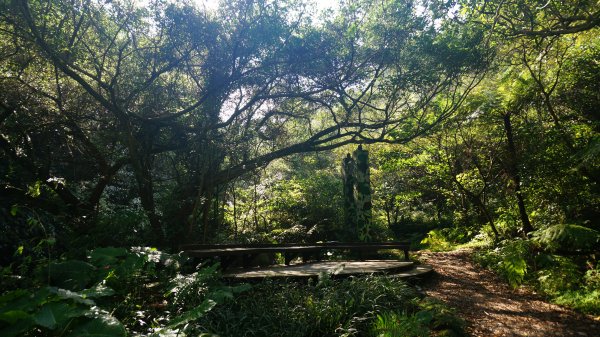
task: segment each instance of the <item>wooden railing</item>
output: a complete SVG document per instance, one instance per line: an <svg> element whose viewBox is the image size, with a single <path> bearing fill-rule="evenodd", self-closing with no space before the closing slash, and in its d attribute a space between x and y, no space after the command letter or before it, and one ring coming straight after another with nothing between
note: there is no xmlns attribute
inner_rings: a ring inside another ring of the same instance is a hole
<svg viewBox="0 0 600 337"><path fill-rule="evenodd" d="M409 260L409 244L404 242L377 242L373 243L355 242L325 242L323 243L314 243L264 244L190 244L181 246L181 250L185 252L188 256L202 258L219 258L223 268L226 268L236 260L241 258L243 267L247 267L251 266L251 262L258 254L270 254L281 253L284 257L285 264L289 265L292 260L300 256L304 262L312 259L321 260L325 253L335 250L342 250L357 253L359 257L365 253L383 250L397 249L403 251L405 260Z"/></svg>

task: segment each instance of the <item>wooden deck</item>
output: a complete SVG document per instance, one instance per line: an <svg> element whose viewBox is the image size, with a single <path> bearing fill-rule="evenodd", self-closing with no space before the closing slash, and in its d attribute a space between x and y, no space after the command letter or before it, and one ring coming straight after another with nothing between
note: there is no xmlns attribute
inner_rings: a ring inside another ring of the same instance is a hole
<svg viewBox="0 0 600 337"><path fill-rule="evenodd" d="M329 273L336 276L344 276L362 274L388 273L401 278L417 276L425 274L431 271L431 267L422 265L414 266L412 262L392 260L366 260L364 261L325 261L306 263L302 263L288 266L282 265L244 269L231 270L223 274L224 277L238 279L286 278L302 278L315 277L322 273Z"/></svg>

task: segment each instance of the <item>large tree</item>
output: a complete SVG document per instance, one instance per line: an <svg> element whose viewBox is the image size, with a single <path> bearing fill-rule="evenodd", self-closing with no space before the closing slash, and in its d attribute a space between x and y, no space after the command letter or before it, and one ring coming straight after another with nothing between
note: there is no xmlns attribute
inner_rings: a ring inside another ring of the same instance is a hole
<svg viewBox="0 0 600 337"><path fill-rule="evenodd" d="M424 134L452 114L479 77L485 59L479 48L482 35L473 30L465 31L447 15L449 8L439 4L430 8L417 1L360 1L341 8L337 14L314 21L303 12L306 4L295 1L237 1L225 3L216 11L202 11L186 3L154 1L144 8L131 1L6 1L0 5L1 67L2 156L11 166L28 171L26 181L41 181L77 213L95 209L107 186L115 183L116 176L131 173L139 200L158 242L173 228L165 228L156 196L167 188L178 201L178 227L185 221L191 232L201 218L206 229L208 208L218 187L276 159L295 153L326 150L352 143L405 142ZM15 185L3 174L5 188Z"/></svg>

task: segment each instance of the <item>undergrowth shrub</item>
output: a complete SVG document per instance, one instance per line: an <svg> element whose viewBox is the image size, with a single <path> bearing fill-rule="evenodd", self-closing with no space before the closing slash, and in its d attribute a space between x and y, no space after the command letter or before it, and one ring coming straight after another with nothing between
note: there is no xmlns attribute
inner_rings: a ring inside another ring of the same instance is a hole
<svg viewBox="0 0 600 337"><path fill-rule="evenodd" d="M571 224L559 224L557 225L553 225L543 229L538 230L532 233L532 240L540 245L545 250L551 252L559 251L574 252L579 251L588 252L596 250L600 247L600 233L593 229L583 226Z"/></svg>
<svg viewBox="0 0 600 337"><path fill-rule="evenodd" d="M435 229L428 232L426 237L420 243L432 251L444 251L451 250L454 246L448 239L443 230L439 229Z"/></svg>
<svg viewBox="0 0 600 337"><path fill-rule="evenodd" d="M598 250L598 243L599 233L592 229L578 225L562 224L543 228L531 233L531 239L523 239L519 238L501 241L492 249L482 249L474 254L475 261L482 265L495 271L514 287L518 286L524 283L533 287L540 293L546 296L555 303L573 308L584 313L600 314L600 272L598 268L597 255L592 253Z"/></svg>
<svg viewBox="0 0 600 337"><path fill-rule="evenodd" d="M565 291L574 290L581 285L582 275L577 264L576 264L569 258L556 255L542 254L536 258L539 270L535 272L537 281L536 287L539 291L547 295L557 295Z"/></svg>
<svg viewBox="0 0 600 337"><path fill-rule="evenodd" d="M553 299L554 303L572 308L583 313L596 315L600 314L600 290L596 290L590 291L583 289L568 291L559 295Z"/></svg>
<svg viewBox="0 0 600 337"><path fill-rule="evenodd" d="M179 275L180 258L148 247L135 247L130 249L109 247L95 249L90 252L86 260L57 260L40 262L34 283L31 287L5 292L0 297L0 336L124 336L128 334L154 336L176 334L183 336L182 330L190 321L198 319L221 301L232 298L234 293L246 290L244 286L228 287L218 283L216 267L201 269L188 276ZM177 290L188 289L187 293L168 289L169 279L192 279ZM175 297L176 307L168 307L167 297Z"/></svg>
<svg viewBox="0 0 600 337"><path fill-rule="evenodd" d="M215 333L222 337L231 336L363 336L372 329L379 315L383 315L387 312L404 312L408 315L413 315L420 310L426 310L419 306L419 294L411 287L399 280L384 276L365 276L342 279L332 279L327 275L323 275L318 282L271 281L266 280L256 285L250 290L214 309L194 323L197 327L193 330L196 334L205 333ZM438 312L433 311L438 318Z"/></svg>
<svg viewBox="0 0 600 337"><path fill-rule="evenodd" d="M494 250L484 250L475 254L475 260L482 265L495 271L510 283L511 286L516 287L522 284L528 271L528 265L532 250L532 244L529 240L516 239L514 240L503 240Z"/></svg>
<svg viewBox="0 0 600 337"><path fill-rule="evenodd" d="M586 288L591 291L598 290L600 290L600 265L595 265L597 266L586 271L584 278Z"/></svg>
<svg viewBox="0 0 600 337"><path fill-rule="evenodd" d="M372 326L371 335L379 337L393 337L397 336L410 337L416 337L429 336L433 334L437 336L466 336L464 329L464 322L456 316L454 310L448 307L442 302L438 300L430 298L427 298L417 301L416 305L418 309L416 312L410 313L406 311L398 312L396 311L384 312L378 315Z"/></svg>
<svg viewBox="0 0 600 337"><path fill-rule="evenodd" d="M472 238L473 232L467 229L463 228L449 228L435 229L428 232L426 237L420 243L432 251L445 251L453 249L457 244L465 243Z"/></svg>

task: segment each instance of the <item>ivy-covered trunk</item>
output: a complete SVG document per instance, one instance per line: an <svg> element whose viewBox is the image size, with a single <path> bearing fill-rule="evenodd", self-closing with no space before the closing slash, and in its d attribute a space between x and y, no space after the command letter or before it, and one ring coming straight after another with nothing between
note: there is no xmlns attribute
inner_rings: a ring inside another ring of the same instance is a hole
<svg viewBox="0 0 600 337"><path fill-rule="evenodd" d="M342 163L342 170L344 182L343 186L344 198L344 208L346 228L350 229L351 236L353 240L366 241L371 241L371 222L372 218L370 176L368 158L368 151L362 149L360 145L353 153L353 155L347 154Z"/></svg>
<svg viewBox="0 0 600 337"><path fill-rule="evenodd" d="M521 180L517 163L517 154L515 145L510 113L508 113L503 116L505 132L506 132L509 157L508 160L508 171L512 181L513 181L516 199L518 204L519 212L522 223L522 229L524 235L534 230L530 222L526 209L521 189Z"/></svg>

